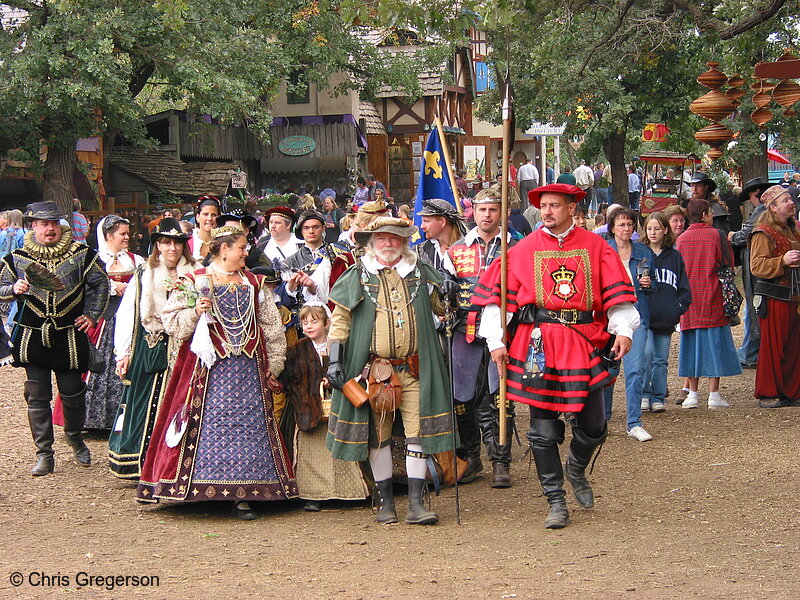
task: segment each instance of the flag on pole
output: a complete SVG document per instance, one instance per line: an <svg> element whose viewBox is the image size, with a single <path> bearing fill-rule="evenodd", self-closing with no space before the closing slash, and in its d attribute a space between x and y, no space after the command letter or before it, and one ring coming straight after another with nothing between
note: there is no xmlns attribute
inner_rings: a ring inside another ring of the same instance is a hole
<svg viewBox="0 0 800 600"><path fill-rule="evenodd" d="M419 213L422 209L424 200L437 199L444 200L456 208L455 196L451 184L442 144L437 127L434 126L430 133L423 153L414 211L414 224L419 228L421 224ZM420 243L424 239L421 231L410 239L412 244Z"/></svg>

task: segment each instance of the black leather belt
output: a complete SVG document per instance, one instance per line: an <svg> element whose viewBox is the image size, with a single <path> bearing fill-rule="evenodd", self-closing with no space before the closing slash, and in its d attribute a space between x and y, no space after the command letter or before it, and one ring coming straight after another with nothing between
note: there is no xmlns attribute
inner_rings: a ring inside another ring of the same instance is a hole
<svg viewBox="0 0 800 600"><path fill-rule="evenodd" d="M778 284L758 278L754 286L754 295L759 295L785 301L789 301L791 298L791 288L788 286Z"/></svg>
<svg viewBox="0 0 800 600"><path fill-rule="evenodd" d="M581 311L574 309L550 310L541 308L537 308L536 313L536 321L542 323L546 323L577 324L587 324L594 322L593 313L590 311Z"/></svg>
<svg viewBox="0 0 800 600"><path fill-rule="evenodd" d="M556 323L572 325L593 323L594 319L592 311L580 311L576 309L571 309L553 310L541 308L534 305L526 305L521 309L519 318L520 322L528 324L535 323Z"/></svg>

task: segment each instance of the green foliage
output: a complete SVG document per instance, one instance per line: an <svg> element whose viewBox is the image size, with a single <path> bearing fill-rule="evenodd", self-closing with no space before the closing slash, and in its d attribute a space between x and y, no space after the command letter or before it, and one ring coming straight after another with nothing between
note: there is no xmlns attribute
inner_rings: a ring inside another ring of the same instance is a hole
<svg viewBox="0 0 800 600"><path fill-rule="evenodd" d="M489 60L503 72L509 65L516 95L517 125L523 128L532 120L568 125L564 135L585 135L585 142L577 156L589 160L600 157L604 141L612 135L625 135L626 158L648 148L704 153L708 147L697 143L692 136L708 122L689 113L689 103L707 91L695 81L710 60L718 61L727 73L740 72L747 80L757 60L775 60L780 54L778 47L790 45L798 35L798 2L790 1L770 20L722 42L719 31L753 14L753 2L742 0L713 0L702 3L634 0L612 0L598 4L577 0L564 3L553 0L503 0L484 6L484 25L494 51ZM666 122L672 133L666 142L649 146L640 140L641 128L648 122ZM496 92L481 97L477 115L492 122L499 123L499 99ZM777 119L769 125L788 132L781 138L788 147L798 140L796 119ZM741 146L734 155L740 158L756 149L746 138L752 128L740 120L733 124L743 130Z"/></svg>
<svg viewBox="0 0 800 600"><path fill-rule="evenodd" d="M441 63L443 49L462 39L465 19L449 1L415 7L387 0L364 4L353 0L219 0L211 4L194 0L125 0L65 0L36 3L23 0L5 3L28 11L29 18L20 25L0 29L0 137L8 147L24 148L36 155L42 141L52 147L71 148L77 138L106 133L121 134L138 143L146 142L141 120L147 112L179 107L196 113L210 113L224 123L245 122L257 133L265 137L271 120L271 107L280 83L299 71L311 82L326 88L332 74L346 74L340 90L356 89L368 96L383 84L406 88L410 96L418 93L417 70ZM418 57L393 59L365 40L367 28L354 23L407 26L411 20L423 36L430 30L437 32L437 44L428 44Z"/></svg>

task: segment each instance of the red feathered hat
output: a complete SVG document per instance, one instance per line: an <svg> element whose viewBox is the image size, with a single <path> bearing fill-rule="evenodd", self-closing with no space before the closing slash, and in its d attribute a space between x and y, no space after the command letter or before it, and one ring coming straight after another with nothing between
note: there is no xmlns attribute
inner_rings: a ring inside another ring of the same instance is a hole
<svg viewBox="0 0 800 600"><path fill-rule="evenodd" d="M559 183L555 183L536 188L528 192L529 203L540 209L540 203L542 194L547 193L554 193L571 196L573 202L580 202L586 195L586 191L574 185Z"/></svg>

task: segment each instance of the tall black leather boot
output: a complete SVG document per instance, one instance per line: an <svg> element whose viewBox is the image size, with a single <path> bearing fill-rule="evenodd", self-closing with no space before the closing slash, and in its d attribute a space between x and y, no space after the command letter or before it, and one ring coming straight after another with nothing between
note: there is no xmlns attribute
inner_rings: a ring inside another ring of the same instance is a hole
<svg viewBox="0 0 800 600"><path fill-rule="evenodd" d="M84 385L81 391L73 395L67 395L61 394L62 406L64 421L64 434L68 444L72 447L75 459L78 464L82 466L87 467L91 465L91 457L90 452L82 437L82 432L85 422L85 399L86 387Z"/></svg>
<svg viewBox="0 0 800 600"><path fill-rule="evenodd" d="M483 469L481 458L481 439L475 412L475 400L462 403L455 403L455 412L458 432L462 447L458 450L458 456L468 462L467 468L458 483L468 483L473 481Z"/></svg>
<svg viewBox="0 0 800 600"><path fill-rule="evenodd" d="M564 480L564 475L559 453L558 444L563 443L565 427L564 423L559 419L532 419L528 436L531 442L533 455L541 487L550 507L545 523L546 529L560 529L567 525L569 517L563 486Z"/></svg>
<svg viewBox="0 0 800 600"><path fill-rule="evenodd" d="M573 425L572 430L573 435L567 458L564 465L564 471L572 486L576 500L583 508L592 508L594 504L593 492L585 471L590 462L596 448L602 444L607 438L607 426L599 437L595 438L589 437L578 425Z"/></svg>
<svg viewBox="0 0 800 600"><path fill-rule="evenodd" d="M393 489L393 480L391 478L380 481L376 481L374 491L375 495L374 502L377 507L376 517L376 521L383 524L397 523L397 517L394 500Z"/></svg>
<svg viewBox="0 0 800 600"><path fill-rule="evenodd" d="M24 385L24 397L28 407L27 411L29 423L34 443L37 449L37 462L30 472L34 476L42 476L54 472L54 454L53 447L54 437L51 406L52 388L49 383L31 380L27 380Z"/></svg>
<svg viewBox="0 0 800 600"><path fill-rule="evenodd" d="M506 444L499 444L499 411L498 407L499 395L498 393L484 397L477 410L479 425L483 441L487 448L487 454L493 465L493 478L491 488L508 488L512 486L510 470L511 458L511 442L514 430L514 402L507 402L506 428Z"/></svg>
<svg viewBox="0 0 800 600"><path fill-rule="evenodd" d="M408 478L408 511L405 518L406 523L424 525L429 525L437 523L439 518L437 514L425 508L423 499L427 482L423 479Z"/></svg>

